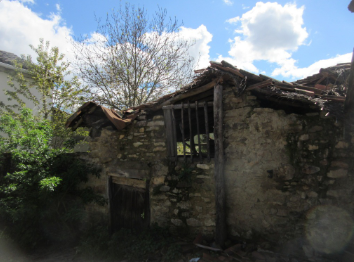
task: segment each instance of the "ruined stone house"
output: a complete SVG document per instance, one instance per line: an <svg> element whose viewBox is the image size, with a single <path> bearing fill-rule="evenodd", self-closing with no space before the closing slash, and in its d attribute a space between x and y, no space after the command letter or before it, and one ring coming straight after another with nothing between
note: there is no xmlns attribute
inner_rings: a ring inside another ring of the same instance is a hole
<svg viewBox="0 0 354 262"><path fill-rule="evenodd" d="M332 253L344 248L351 236L353 227L353 150L354 137L343 128L343 108L348 81L350 64L343 64L320 70L319 74L291 83L278 81L263 75L255 75L222 61L221 63L212 62L208 68L196 71L197 76L193 82L174 93L162 97L156 101L132 108L122 113L118 113L91 102L85 104L67 121L67 126L75 129L80 126L91 127L89 150L84 157L102 166L102 178L89 181L90 185L110 201L105 207L88 206L88 215L103 218L115 230L121 227L145 227L154 223L168 228L173 232L215 236L222 242L225 237L248 239L263 239L272 243L296 246L310 256L316 252Z"/></svg>

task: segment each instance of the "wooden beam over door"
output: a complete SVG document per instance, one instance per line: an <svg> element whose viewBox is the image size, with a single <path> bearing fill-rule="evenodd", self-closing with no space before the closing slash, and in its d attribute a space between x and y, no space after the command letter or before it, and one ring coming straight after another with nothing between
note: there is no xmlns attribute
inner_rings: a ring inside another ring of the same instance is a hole
<svg viewBox="0 0 354 262"><path fill-rule="evenodd" d="M223 134L223 106L222 99L223 89L222 85L217 84L214 88L214 128L215 150L215 156L214 160L215 164L214 174L215 184L215 197L216 219L216 223L215 242L219 247L223 247L226 237L226 214L225 207L226 209L225 192L224 169L224 157Z"/></svg>

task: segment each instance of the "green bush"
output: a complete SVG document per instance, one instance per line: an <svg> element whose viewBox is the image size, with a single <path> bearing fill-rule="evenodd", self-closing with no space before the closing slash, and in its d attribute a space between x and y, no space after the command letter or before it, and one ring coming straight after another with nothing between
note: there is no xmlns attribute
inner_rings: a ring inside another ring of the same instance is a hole
<svg viewBox="0 0 354 262"><path fill-rule="evenodd" d="M5 165L5 155L11 155L11 170L4 176L0 178L0 214L2 221L7 227L7 233L19 243L28 248L33 248L45 242L53 240L63 240L68 237L75 239L78 226L83 215L83 204L94 201L100 204L105 204L105 199L95 194L91 188L83 188L80 184L87 182L89 173L99 177L99 170L77 158L66 148L53 148L51 144L53 136L53 129L47 120L38 119L33 116L31 110L24 108L19 115L15 117L5 113L0 116L0 131L6 134L0 137L0 164Z"/></svg>

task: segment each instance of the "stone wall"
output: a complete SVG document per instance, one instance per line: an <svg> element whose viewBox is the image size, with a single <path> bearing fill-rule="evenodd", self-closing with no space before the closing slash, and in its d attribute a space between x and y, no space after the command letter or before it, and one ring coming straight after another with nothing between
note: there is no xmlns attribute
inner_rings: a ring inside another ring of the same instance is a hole
<svg viewBox="0 0 354 262"><path fill-rule="evenodd" d="M102 167L101 178L91 178L89 184L98 193L108 198L108 180L109 176L150 181L149 191L150 213L150 224L156 223L160 226L167 227L173 232L186 233L202 232L207 235L212 235L215 227L215 222L213 174L213 162L201 164L186 162L181 159L175 163L169 162L167 153L164 121L162 115L156 115L151 119L147 119L146 115L142 115L124 130L103 129L100 137L94 139L89 142L89 152L86 158ZM89 205L86 210L93 218L102 217L109 221L109 205L102 207L95 205Z"/></svg>
<svg viewBox="0 0 354 262"><path fill-rule="evenodd" d="M310 257L317 252L331 253L345 247L344 243L350 239L353 227L353 223L350 217L353 213L353 188L352 159L353 155L351 143L342 139L343 131L340 124L336 120L319 113L295 114L287 114L283 111L260 107L256 97L249 94L236 98L228 87L224 89L224 139L226 160L225 169L227 208L227 220L230 235L251 239L261 238L271 242L280 244L295 243Z"/></svg>
<svg viewBox="0 0 354 262"><path fill-rule="evenodd" d="M226 87L223 94L224 114L225 178L226 191L228 235L235 237L253 240L261 239L287 247L298 248L309 257L313 256L318 252L331 253L343 248L352 235L353 195L353 162L352 141L344 141L342 125L334 119L318 113L297 114L261 107L256 97L246 93L241 97L235 97L231 89ZM171 232L195 234L199 232L212 236L215 229L214 163L193 163L185 162L181 159L175 163L168 160L167 153L164 120L162 115L156 115L151 119L147 119L146 115L142 115L124 130L118 131L104 129L101 136L90 142L89 159L102 166L102 178L90 182L96 190L108 198L108 177L113 176L150 181L150 222L169 228ZM100 209L93 206L88 209L109 218L109 206Z"/></svg>

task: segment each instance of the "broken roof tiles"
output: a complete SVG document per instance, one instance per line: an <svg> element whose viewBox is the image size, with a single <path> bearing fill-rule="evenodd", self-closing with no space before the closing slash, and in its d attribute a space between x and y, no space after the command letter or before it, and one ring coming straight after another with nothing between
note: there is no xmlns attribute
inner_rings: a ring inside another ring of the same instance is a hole
<svg viewBox="0 0 354 262"><path fill-rule="evenodd" d="M68 127L82 126L82 123L78 123L83 116L89 114L90 109L93 105L97 106L117 129L122 129L134 119L139 113L142 110L153 112L159 110L164 106L189 101L212 101L212 88L218 83L233 87L234 94L239 97L243 92L248 91L270 106L280 109L285 108L289 110L301 109L306 112L323 110L335 117L340 118L343 114L344 104L351 64L349 63L343 63L320 70L319 73L291 83L284 81L280 81L264 75L257 75L238 68L225 61L217 62L211 61L209 67L195 71L196 75L194 81L175 92L165 95L154 101L139 105L131 108L119 114L113 110L100 106L91 102L84 104L74 115L70 117L66 125Z"/></svg>

